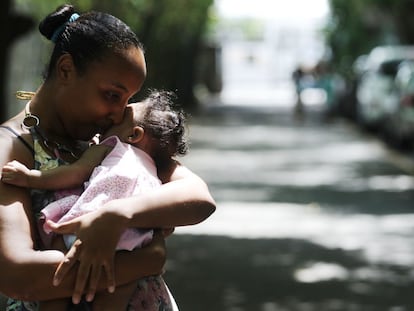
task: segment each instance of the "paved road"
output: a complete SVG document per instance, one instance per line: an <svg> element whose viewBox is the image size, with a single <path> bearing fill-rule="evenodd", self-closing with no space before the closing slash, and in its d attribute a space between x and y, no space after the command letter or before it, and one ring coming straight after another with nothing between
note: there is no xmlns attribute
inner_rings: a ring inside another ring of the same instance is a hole
<svg viewBox="0 0 414 311"><path fill-rule="evenodd" d="M191 153L182 160L207 181L217 202L217 212L205 222L196 226L177 229L175 235L168 240L169 254L167 279L183 311L220 311L247 310L251 311L296 310L376 310L414 310L414 298L411 293L414 283L414 220L413 205L414 191L413 164L410 158L388 149L377 139L365 133L344 120L325 118L319 106L307 107L307 113L302 121L293 117L288 105L270 106L224 105L213 102L192 118L190 129L192 144Z"/></svg>

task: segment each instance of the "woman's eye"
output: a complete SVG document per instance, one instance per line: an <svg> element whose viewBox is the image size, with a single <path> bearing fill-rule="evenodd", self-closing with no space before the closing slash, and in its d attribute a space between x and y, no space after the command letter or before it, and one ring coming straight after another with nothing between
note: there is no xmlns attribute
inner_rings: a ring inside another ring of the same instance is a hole
<svg viewBox="0 0 414 311"><path fill-rule="evenodd" d="M109 92L111 91L105 93L105 95L106 99L112 102L116 102L119 101L120 97L120 95L119 94L115 92Z"/></svg>

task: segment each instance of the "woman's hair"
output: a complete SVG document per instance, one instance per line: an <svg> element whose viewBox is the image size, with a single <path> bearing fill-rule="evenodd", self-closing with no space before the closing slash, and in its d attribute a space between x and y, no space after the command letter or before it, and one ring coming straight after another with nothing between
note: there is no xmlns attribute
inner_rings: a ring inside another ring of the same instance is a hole
<svg viewBox="0 0 414 311"><path fill-rule="evenodd" d="M121 52L126 49L133 46L143 50L143 47L136 35L126 24L117 18L109 14L93 11L78 15L73 5L66 4L59 7L39 23L39 30L46 38L56 43L52 53L47 70L44 75L45 79L49 78L52 74L57 61L61 55L67 53L71 55L77 70L81 73L85 72L88 64L93 61L100 60L107 54Z"/></svg>
<svg viewBox="0 0 414 311"><path fill-rule="evenodd" d="M137 117L137 123L144 128L145 132L157 141L155 145L155 149L152 155L157 163L162 163L165 159L169 159L174 156L184 156L188 151L188 142L185 125L186 117L183 109L173 102L174 92L151 90L149 96L139 104L142 113Z"/></svg>

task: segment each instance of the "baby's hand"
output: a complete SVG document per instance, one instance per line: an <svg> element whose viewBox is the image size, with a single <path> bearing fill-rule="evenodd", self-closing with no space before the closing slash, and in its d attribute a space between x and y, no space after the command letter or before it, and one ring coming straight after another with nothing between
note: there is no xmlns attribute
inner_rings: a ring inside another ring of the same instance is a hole
<svg viewBox="0 0 414 311"><path fill-rule="evenodd" d="M10 162L9 162L2 168L1 177L1 181L5 183L23 187L28 187L29 185L29 177L31 173L31 169L30 171L26 166L15 160Z"/></svg>

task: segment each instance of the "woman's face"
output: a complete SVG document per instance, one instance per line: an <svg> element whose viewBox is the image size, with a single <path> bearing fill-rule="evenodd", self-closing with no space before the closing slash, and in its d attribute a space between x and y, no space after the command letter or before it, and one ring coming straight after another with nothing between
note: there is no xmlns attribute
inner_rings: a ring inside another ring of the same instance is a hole
<svg viewBox="0 0 414 311"><path fill-rule="evenodd" d="M124 142L128 142L128 137L134 134L134 127L138 126L137 121L141 117L143 112L139 107L141 103L133 103L128 105L125 109L124 115L121 123L114 125L107 131L106 131L102 137L104 139L110 136L114 135L118 136L120 140Z"/></svg>
<svg viewBox="0 0 414 311"><path fill-rule="evenodd" d="M125 51L121 54L114 54L106 57L99 61L91 63L84 74L76 76L70 84L65 87L64 96L60 96L58 113L65 131L69 136L75 139L88 140L93 137L96 133L101 133L105 131L114 124L119 124L123 119L125 107L126 107L130 98L140 90L145 79L146 73L146 68L144 55L140 49L134 47Z"/></svg>

